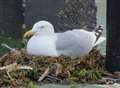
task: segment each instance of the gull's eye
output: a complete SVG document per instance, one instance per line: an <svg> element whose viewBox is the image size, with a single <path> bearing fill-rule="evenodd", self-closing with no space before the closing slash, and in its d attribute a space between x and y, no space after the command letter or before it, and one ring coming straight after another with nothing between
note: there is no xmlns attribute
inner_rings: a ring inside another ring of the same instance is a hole
<svg viewBox="0 0 120 88"><path fill-rule="evenodd" d="M40 28L44 28L44 26L40 26Z"/></svg>
<svg viewBox="0 0 120 88"><path fill-rule="evenodd" d="M43 26L38 26L37 29L43 29L45 27Z"/></svg>

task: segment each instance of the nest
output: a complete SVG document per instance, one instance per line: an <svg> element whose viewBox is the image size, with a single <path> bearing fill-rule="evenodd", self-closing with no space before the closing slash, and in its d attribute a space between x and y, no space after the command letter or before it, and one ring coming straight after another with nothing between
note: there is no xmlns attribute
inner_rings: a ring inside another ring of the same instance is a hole
<svg viewBox="0 0 120 88"><path fill-rule="evenodd" d="M74 59L72 59L69 57L62 56L58 57L42 56L37 57L35 56L31 56L26 53L24 49L18 49L20 50L16 50L16 52L9 52L1 57L0 60L0 87L13 86L28 86L28 83L31 81L38 84L45 83L57 83L61 84L80 83L94 83L98 80L100 80L106 71L105 68L105 56L101 55L99 51L100 50L94 49L86 56Z"/></svg>

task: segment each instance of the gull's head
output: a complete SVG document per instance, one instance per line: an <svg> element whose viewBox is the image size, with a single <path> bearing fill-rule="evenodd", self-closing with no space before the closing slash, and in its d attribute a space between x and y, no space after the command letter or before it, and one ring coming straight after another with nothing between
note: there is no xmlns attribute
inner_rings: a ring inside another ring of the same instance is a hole
<svg viewBox="0 0 120 88"><path fill-rule="evenodd" d="M27 31L24 35L23 37L26 38L28 38L35 34L49 34L54 33L54 28L52 24L50 22L46 21L40 21L36 23L33 25L33 26L32 30Z"/></svg>

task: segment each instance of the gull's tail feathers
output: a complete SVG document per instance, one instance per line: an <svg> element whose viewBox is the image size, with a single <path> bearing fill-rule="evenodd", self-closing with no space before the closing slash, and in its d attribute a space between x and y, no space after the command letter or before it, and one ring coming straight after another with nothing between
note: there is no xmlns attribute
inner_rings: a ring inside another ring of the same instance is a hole
<svg viewBox="0 0 120 88"><path fill-rule="evenodd" d="M104 29L103 27L105 26L101 25L97 27L96 27L94 31L92 32L95 34L96 38L95 44L96 43L102 34L102 33Z"/></svg>

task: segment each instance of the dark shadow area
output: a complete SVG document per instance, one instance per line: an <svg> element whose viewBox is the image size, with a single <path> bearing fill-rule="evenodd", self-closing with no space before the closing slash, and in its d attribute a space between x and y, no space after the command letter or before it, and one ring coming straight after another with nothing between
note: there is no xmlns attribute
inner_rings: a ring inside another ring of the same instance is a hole
<svg viewBox="0 0 120 88"><path fill-rule="evenodd" d="M120 18L120 14L119 10L120 6L120 2L119 0L115 1L113 0L108 0L107 5L107 56L106 67L107 67L109 71L113 72L116 71L120 71L120 23L119 25Z"/></svg>

